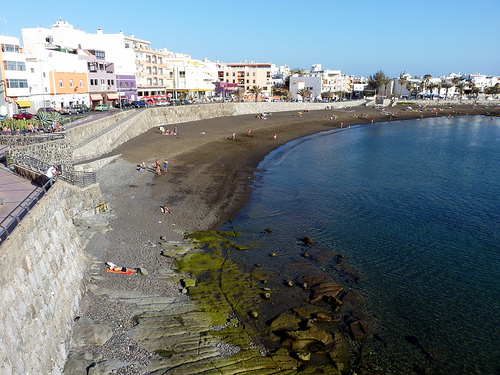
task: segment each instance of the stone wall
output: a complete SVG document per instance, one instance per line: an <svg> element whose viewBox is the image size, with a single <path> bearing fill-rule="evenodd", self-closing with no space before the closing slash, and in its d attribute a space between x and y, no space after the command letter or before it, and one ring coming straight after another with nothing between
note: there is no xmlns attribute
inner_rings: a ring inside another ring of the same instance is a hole
<svg viewBox="0 0 500 375"><path fill-rule="evenodd" d="M228 116L233 116L266 112L301 111L308 109L313 110L330 108L340 109L349 106L357 106L362 105L366 102L361 100L350 102L318 103L272 102L218 103L169 107L156 107L142 110L138 113L130 111L119 112L127 117L121 117L117 120L102 120L92 123L91 127L95 134L100 135L89 142L83 142L81 128L87 125L80 126L67 131L69 139L73 141L79 140L80 144L75 143L74 162L80 162L105 155L127 141L154 127ZM77 135L72 134L79 131ZM90 134L89 130L86 134Z"/></svg>
<svg viewBox="0 0 500 375"><path fill-rule="evenodd" d="M63 171L74 172L73 151L72 144L65 139L58 139L56 140L49 140L43 143L35 143L23 146L17 146L5 151L6 159L6 164L9 168L13 163L13 158L18 157L22 157L27 155L50 165L62 165Z"/></svg>
<svg viewBox="0 0 500 375"><path fill-rule="evenodd" d="M1 334L0 357L0 374L61 374L68 352L68 339L71 335L72 322L76 315L81 297L81 283L86 265L82 245L73 224L72 218L78 210L89 211L103 202L98 185L94 185L85 189L80 189L59 181L49 191L44 199L37 204L0 248L0 330Z"/></svg>

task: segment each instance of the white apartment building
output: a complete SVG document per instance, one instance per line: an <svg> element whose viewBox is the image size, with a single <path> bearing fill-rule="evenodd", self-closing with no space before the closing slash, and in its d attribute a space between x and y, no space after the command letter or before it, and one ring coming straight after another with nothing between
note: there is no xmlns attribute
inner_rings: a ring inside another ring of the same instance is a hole
<svg viewBox="0 0 500 375"><path fill-rule="evenodd" d="M0 89L0 114L11 116L23 109L30 111L31 104L29 100L30 91L29 82L29 76L27 68L26 57L19 42L19 38L6 36L0 36L0 43L1 47L0 54L0 59L1 65L0 70L1 74Z"/></svg>
<svg viewBox="0 0 500 375"><path fill-rule="evenodd" d="M289 88L292 99L301 101L310 100L321 100L322 84L322 78L319 76L302 76L294 75L290 77ZM303 98L298 92L304 88L305 88L311 91L311 95L307 98Z"/></svg>
<svg viewBox="0 0 500 375"><path fill-rule="evenodd" d="M332 91L333 92L342 92L346 93L352 90L352 77L341 73L341 70L330 70L332 69L323 70L321 64L314 64L308 74L310 76L317 77L321 77L322 82L322 86L321 91L324 92Z"/></svg>

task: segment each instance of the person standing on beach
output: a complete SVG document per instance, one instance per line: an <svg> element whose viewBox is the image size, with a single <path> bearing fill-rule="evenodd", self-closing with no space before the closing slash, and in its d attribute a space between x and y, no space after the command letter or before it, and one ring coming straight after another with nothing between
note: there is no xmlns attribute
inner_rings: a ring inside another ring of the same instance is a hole
<svg viewBox="0 0 500 375"><path fill-rule="evenodd" d="M158 176L162 174L161 173L160 164L158 160L155 160L155 163L156 173Z"/></svg>
<svg viewBox="0 0 500 375"><path fill-rule="evenodd" d="M232 135L232 139L234 142L235 138L235 132L233 132Z"/></svg>
<svg viewBox="0 0 500 375"><path fill-rule="evenodd" d="M165 159L163 165L163 172L166 173L168 168L168 161L169 160Z"/></svg>
<svg viewBox="0 0 500 375"><path fill-rule="evenodd" d="M273 139L276 140L277 136L276 132L275 134L274 132Z"/></svg>
<svg viewBox="0 0 500 375"><path fill-rule="evenodd" d="M248 132L247 135L250 136L251 134L251 128L248 128Z"/></svg>

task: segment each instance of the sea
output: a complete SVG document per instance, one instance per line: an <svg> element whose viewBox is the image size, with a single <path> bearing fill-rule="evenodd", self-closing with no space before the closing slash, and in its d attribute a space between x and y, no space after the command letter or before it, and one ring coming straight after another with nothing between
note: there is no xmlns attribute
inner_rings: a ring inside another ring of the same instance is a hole
<svg viewBox="0 0 500 375"><path fill-rule="evenodd" d="M259 262L280 272L280 267L294 261L301 250L298 238L307 236L314 240L314 246L344 255L344 261L362 276L354 287L366 302L367 310L375 320L376 336L383 345L372 345L374 361L388 374L500 374L500 120L484 116L458 117L441 117L380 123L327 131L293 141L270 153L260 164L253 183L253 193L248 204L224 229L235 228L245 234L238 241L251 244L251 249L231 253L231 257L242 266ZM272 228L272 234L263 235L264 228ZM277 253L277 258L269 258L269 252Z"/></svg>

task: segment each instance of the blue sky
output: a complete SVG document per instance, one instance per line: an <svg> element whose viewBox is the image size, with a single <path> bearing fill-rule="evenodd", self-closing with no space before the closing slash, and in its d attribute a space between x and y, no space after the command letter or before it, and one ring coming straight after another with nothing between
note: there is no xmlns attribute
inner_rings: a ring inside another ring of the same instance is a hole
<svg viewBox="0 0 500 375"><path fill-rule="evenodd" d="M190 54L194 58L233 62L254 61L288 65L292 68L310 69L312 64L319 63L325 69L340 69L347 74L368 76L380 69L393 78L403 71L416 75L440 76L453 72L500 75L500 33L497 20L500 13L500 0L422 0L418 1L384 0L318 0L310 2L293 0L286 1L278 0L228 1L224 0L158 1L131 1L127 0L97 3L78 1L43 1L24 0L21 8L16 1L5 1L0 10L0 34L21 38L21 28L50 27L55 20L62 19L87 32L94 34L99 26L106 33L116 33L122 30L124 34L151 41L154 49L167 47L170 51Z"/></svg>

